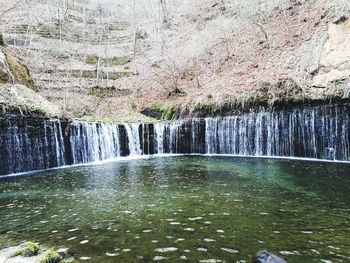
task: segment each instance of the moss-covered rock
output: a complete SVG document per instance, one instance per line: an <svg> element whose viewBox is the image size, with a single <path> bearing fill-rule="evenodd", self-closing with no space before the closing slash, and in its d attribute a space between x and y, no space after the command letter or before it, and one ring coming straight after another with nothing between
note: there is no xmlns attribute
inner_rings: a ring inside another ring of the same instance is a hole
<svg viewBox="0 0 350 263"><path fill-rule="evenodd" d="M12 82L19 84L22 84L35 91L38 91L37 87L36 87L27 67L23 64L18 59L13 56L6 50L4 50L4 53L6 57L6 61L9 72Z"/></svg>
<svg viewBox="0 0 350 263"><path fill-rule="evenodd" d="M61 258L57 252L53 249L48 249L40 258L39 263L57 263L61 262Z"/></svg>
<svg viewBox="0 0 350 263"><path fill-rule="evenodd" d="M12 254L12 257L20 256L31 257L39 254L40 248L38 244L36 243L31 242L27 242L19 246L19 250Z"/></svg>
<svg viewBox="0 0 350 263"><path fill-rule="evenodd" d="M176 116L176 111L173 106L168 106L168 107L157 104L156 104L148 108L143 110L142 113L143 114L152 118L159 120L165 121L169 120L173 120Z"/></svg>

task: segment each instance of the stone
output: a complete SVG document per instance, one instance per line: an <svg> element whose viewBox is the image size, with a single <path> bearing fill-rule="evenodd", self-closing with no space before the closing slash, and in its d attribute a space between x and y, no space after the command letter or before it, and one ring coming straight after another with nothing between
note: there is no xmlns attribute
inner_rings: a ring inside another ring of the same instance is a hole
<svg viewBox="0 0 350 263"><path fill-rule="evenodd" d="M31 257L37 255L38 255L40 248L38 244L32 242L28 242L20 245L18 250L11 255L11 257L15 257L21 255L19 256Z"/></svg>
<svg viewBox="0 0 350 263"><path fill-rule="evenodd" d="M350 78L350 50L349 46L350 40L350 19L342 19L337 23L329 25L328 32L328 38L323 48L320 60L319 71L315 76L313 80L312 86L317 87L327 87L330 83L345 80Z"/></svg>
<svg viewBox="0 0 350 263"><path fill-rule="evenodd" d="M44 253L40 258L39 263L57 263L61 262L61 258L58 253L54 250L52 249L50 249Z"/></svg>
<svg viewBox="0 0 350 263"><path fill-rule="evenodd" d="M275 255L274 255L267 251L260 251L256 256L253 261L253 263L287 263L287 261Z"/></svg>

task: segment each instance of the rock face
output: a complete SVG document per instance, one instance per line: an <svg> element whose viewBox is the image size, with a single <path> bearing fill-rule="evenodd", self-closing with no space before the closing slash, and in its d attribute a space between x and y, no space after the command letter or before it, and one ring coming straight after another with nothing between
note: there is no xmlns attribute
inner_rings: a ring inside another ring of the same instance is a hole
<svg viewBox="0 0 350 263"><path fill-rule="evenodd" d="M344 19L340 21L329 25L328 34L328 38L323 48L320 63L319 73L314 79L313 85L319 87L325 87L331 83L348 81L350 78L350 50L349 46L350 40L350 19L343 21Z"/></svg>
<svg viewBox="0 0 350 263"><path fill-rule="evenodd" d="M27 87L23 85L17 84L16 85L10 84L0 85L0 106L2 106L2 113L12 113L12 112L24 114L27 113L33 113L41 115L54 116L60 116L60 112L59 108L55 105L51 103Z"/></svg>

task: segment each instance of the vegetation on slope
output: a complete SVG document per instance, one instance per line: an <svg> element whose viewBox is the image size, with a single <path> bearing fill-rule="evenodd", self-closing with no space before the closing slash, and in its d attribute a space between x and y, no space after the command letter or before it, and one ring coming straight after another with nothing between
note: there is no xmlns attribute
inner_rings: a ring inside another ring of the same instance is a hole
<svg viewBox="0 0 350 263"><path fill-rule="evenodd" d="M134 4L125 0L98 2L93 0L80 1L31 1L31 5L21 0L17 7L3 0L1 10L10 10L2 17L6 42L25 60L42 95L59 106L67 116L97 119L115 119L138 111L161 119L170 119L181 114L202 113L213 115L223 110L239 109L254 106L271 106L322 100L347 100L350 95L348 42L350 37L349 19L350 15L350 2L345 0L328 1L314 0L303 1L287 0L272 1L206 0L193 1L185 0L164 1L152 0L141 0ZM170 116L163 116L169 107L173 110Z"/></svg>

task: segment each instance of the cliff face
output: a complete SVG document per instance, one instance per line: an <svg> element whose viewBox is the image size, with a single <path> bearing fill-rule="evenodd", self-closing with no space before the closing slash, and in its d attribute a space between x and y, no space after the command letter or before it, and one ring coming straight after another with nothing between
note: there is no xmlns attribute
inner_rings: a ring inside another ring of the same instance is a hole
<svg viewBox="0 0 350 263"><path fill-rule="evenodd" d="M350 42L350 19L346 19L346 17L341 17L340 21L336 21L335 23L329 25L328 32L328 38L323 48L321 57L319 65L319 70L317 74L314 79L314 86L322 87L326 87L334 83L346 82L349 80L350 72L350 50L349 46Z"/></svg>
<svg viewBox="0 0 350 263"><path fill-rule="evenodd" d="M349 32L350 2L345 0L326 1L320 0L307 0L301 1L287 0L247 1L229 0L225 1L209 0L138 1L135 5L126 0L110 1L106 0L97 2L93 0L75 1L25 1L14 9L7 0L0 0L0 10L10 10L2 17L3 23L4 41L11 46L27 65L41 95L57 105L69 116L83 118L118 118L132 116L139 118L138 112L151 108L178 109L187 112L207 108L221 109L261 103L272 105L276 103L335 98L339 99L348 98L350 93L349 80Z"/></svg>

